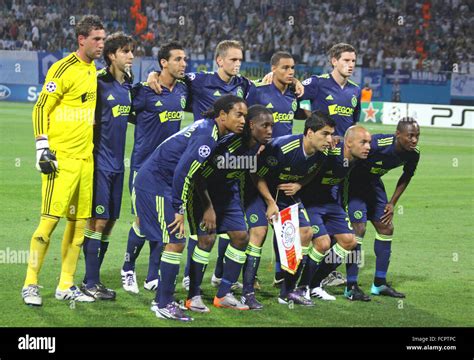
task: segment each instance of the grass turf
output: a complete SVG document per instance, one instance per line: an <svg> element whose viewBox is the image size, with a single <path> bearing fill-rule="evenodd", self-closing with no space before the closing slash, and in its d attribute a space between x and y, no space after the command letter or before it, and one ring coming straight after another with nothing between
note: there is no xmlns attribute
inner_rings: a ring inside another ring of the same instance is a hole
<svg viewBox="0 0 474 360"><path fill-rule="evenodd" d="M266 241L259 273L263 289L256 294L265 307L261 312L241 312L212 308L210 314L195 314L193 324L185 324L160 320L148 309L154 294L141 288L139 295L130 295L121 288L120 271L131 221L128 187L125 181L121 218L115 227L101 273L102 280L107 286L117 290L117 300L113 302L99 302L88 304L61 302L54 299L54 291L59 280L60 264L60 244L65 221L61 222L54 234L40 277L44 305L40 308L31 308L23 304L20 293L26 271L26 260L19 255L28 250L31 236L38 223L41 199L40 194L40 177L34 166L35 157L31 118L32 104L0 102L1 149L0 154L0 216L2 227L0 234L0 297L3 308L0 314L0 326L38 327L53 326L101 326L180 327L265 326L272 327L309 326L313 327L364 326L421 327L474 326L474 318L472 314L474 275L474 255L472 249L472 235L474 172L474 131L465 130L421 128L421 160L416 174L396 208L395 232L388 278L396 289L407 294L407 298L402 300L384 297L373 297L370 303L350 302L343 297L343 287L327 289L338 298L332 302L317 301L314 308L289 308L276 302L278 291L271 286L273 275L271 241ZM365 292L369 292L374 271L375 259L373 251L374 230L369 224L363 248L365 252L365 264L360 274L360 283ZM210 305L215 292L210 283L217 251L216 246L203 282L204 300ZM148 248L146 243L137 263L138 280L142 286L147 270ZM396 169L383 177L390 197L402 169ZM391 133L395 130L393 126L365 124L373 133ZM84 274L84 261L81 253L75 283L80 283ZM133 125L129 126L126 156L130 155L133 142ZM177 287L177 299L185 299L185 293L180 284L180 275ZM302 130L303 121L295 121L295 132ZM191 121L189 115L183 126ZM124 178L128 180L128 168Z"/></svg>

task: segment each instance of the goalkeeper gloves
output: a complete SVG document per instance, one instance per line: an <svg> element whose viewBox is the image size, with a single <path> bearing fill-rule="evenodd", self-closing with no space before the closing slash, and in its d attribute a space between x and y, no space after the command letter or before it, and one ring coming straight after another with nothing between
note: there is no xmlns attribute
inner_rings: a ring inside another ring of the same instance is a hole
<svg viewBox="0 0 474 360"><path fill-rule="evenodd" d="M42 135L42 136L36 139L36 166L37 170L42 172L44 174L50 174L58 170L58 164L56 156L50 151L49 146L48 139L46 135Z"/></svg>

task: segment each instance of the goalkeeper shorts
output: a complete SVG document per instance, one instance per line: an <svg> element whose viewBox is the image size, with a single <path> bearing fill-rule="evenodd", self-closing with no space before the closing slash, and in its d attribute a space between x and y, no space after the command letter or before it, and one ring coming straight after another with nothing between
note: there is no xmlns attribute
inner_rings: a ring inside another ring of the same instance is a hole
<svg viewBox="0 0 474 360"><path fill-rule="evenodd" d="M93 176L94 166L93 155L86 159L77 159L57 156L59 170L51 174L41 174L42 180L42 201L41 214L74 219L85 219L90 218L91 214L93 189Z"/></svg>

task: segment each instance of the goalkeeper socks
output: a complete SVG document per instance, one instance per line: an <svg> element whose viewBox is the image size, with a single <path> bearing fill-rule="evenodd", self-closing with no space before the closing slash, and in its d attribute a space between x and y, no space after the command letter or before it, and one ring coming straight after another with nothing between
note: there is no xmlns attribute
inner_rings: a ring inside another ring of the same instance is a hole
<svg viewBox="0 0 474 360"><path fill-rule="evenodd" d="M108 249L109 243L109 236L111 235L104 235L103 233L102 237L99 255L99 269L101 268L105 255Z"/></svg>
<svg viewBox="0 0 474 360"><path fill-rule="evenodd" d="M209 262L210 252L199 248L197 245L194 249L190 263L190 267L189 274L190 280L188 298L190 299L195 296L202 294L200 289L205 271Z"/></svg>
<svg viewBox="0 0 474 360"><path fill-rule="evenodd" d="M188 277L190 273L190 267L192 256L194 252L194 250L198 243L198 240L196 235L191 235L188 240L187 249L187 259L185 268L184 273L184 277Z"/></svg>
<svg viewBox="0 0 474 360"><path fill-rule="evenodd" d="M83 249L85 260L85 273L84 282L87 288L91 288L100 282L99 276L100 264L100 252L102 233L94 231L89 229L84 229L84 238Z"/></svg>
<svg viewBox="0 0 474 360"><path fill-rule="evenodd" d="M159 282L155 300L158 304L159 308L163 308L174 301L174 297L173 296L175 289L176 280L179 272L179 268L182 255L181 253L166 251L163 251L159 267L159 274L158 278Z"/></svg>
<svg viewBox="0 0 474 360"><path fill-rule="evenodd" d="M359 266L361 262L361 255L362 257L361 248L362 241L360 237L356 237L357 241L357 245L351 253L346 263L347 285L346 284L347 289L351 289L358 282L358 278Z"/></svg>
<svg viewBox="0 0 474 360"><path fill-rule="evenodd" d="M45 256L49 247L51 235L59 222L59 218L46 215L41 215L40 222L31 239L27 273L25 280L24 286L33 285L38 285L38 275L42 266Z"/></svg>
<svg viewBox="0 0 474 360"><path fill-rule="evenodd" d="M58 286L59 290L66 290L74 285L74 278L81 249L84 239L84 230L86 222L85 219L67 220L65 235L62 242L62 247L67 249L62 252L65 256L63 257L59 284Z"/></svg>
<svg viewBox="0 0 474 360"><path fill-rule="evenodd" d="M386 284L386 276L388 269L390 260L392 239L392 235L383 235L377 233L376 238L374 244L374 249L376 257L376 270L375 274L374 283L376 286L380 286Z"/></svg>
<svg viewBox="0 0 474 360"><path fill-rule="evenodd" d="M146 282L149 282L157 279L158 278L158 274L159 266L163 248L163 246L160 242L156 241L149 241L150 252L149 257L148 273L146 278Z"/></svg>
<svg viewBox="0 0 474 360"><path fill-rule="evenodd" d="M310 286L311 288L320 287L322 281L344 261L345 261L348 256L350 252L337 243L336 243L330 250L321 263L311 282Z"/></svg>
<svg viewBox="0 0 474 360"><path fill-rule="evenodd" d="M307 261L300 280L298 287L309 286L313 277L314 277L321 263L325 256L326 255L319 252L312 246L309 249Z"/></svg>
<svg viewBox="0 0 474 360"><path fill-rule="evenodd" d="M245 249L239 249L235 248L232 244L229 244L226 250L225 255L223 267L223 277L216 296L220 298L224 297L226 294L231 292L231 286L237 281L242 270L243 265L246 260L246 256Z"/></svg>
<svg viewBox="0 0 474 360"><path fill-rule="evenodd" d="M255 292L254 285L255 280L257 272L259 267L261 256L262 251L262 247L257 246L249 242L246 252L247 256L246 261L243 267L243 289L242 293L244 295Z"/></svg>
<svg viewBox="0 0 474 360"><path fill-rule="evenodd" d="M122 269L127 272L128 271L134 271L135 267L135 263L145 242L145 237L141 235L138 227L135 222L130 229L127 244L127 248L125 256L125 260Z"/></svg>
<svg viewBox="0 0 474 360"><path fill-rule="evenodd" d="M223 236L219 236L218 241L218 255L214 272L214 275L218 278L222 278L223 274L223 265L225 253L228 246L230 242L229 238Z"/></svg>

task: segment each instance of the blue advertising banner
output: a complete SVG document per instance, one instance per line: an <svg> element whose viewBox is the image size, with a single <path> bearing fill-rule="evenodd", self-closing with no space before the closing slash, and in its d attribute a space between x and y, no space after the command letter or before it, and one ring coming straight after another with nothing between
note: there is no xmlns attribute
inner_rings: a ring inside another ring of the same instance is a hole
<svg viewBox="0 0 474 360"><path fill-rule="evenodd" d="M435 85L446 85L449 78L447 73L435 73L423 71L411 71L411 79L410 83L414 84Z"/></svg>
<svg viewBox="0 0 474 360"><path fill-rule="evenodd" d="M8 101L27 102L36 102L41 91L43 85L35 84L22 85L14 84L10 84L0 83L0 102L4 100Z"/></svg>
<svg viewBox="0 0 474 360"><path fill-rule="evenodd" d="M360 84L361 89L367 83L374 93L372 94L373 98L378 98L382 96L383 74L383 69L363 69L362 76L362 80Z"/></svg>
<svg viewBox="0 0 474 360"><path fill-rule="evenodd" d="M408 71L402 70L386 70L385 69L384 74L387 80L387 83L392 84L397 81L399 84L405 84L409 83L410 79L410 74Z"/></svg>
<svg viewBox="0 0 474 360"><path fill-rule="evenodd" d="M48 71L52 64L63 58L65 55L60 51L54 52L54 53L42 51L41 51L39 52L38 53L38 67L39 77L38 82L42 84L44 81Z"/></svg>
<svg viewBox="0 0 474 360"><path fill-rule="evenodd" d="M0 83L21 84L29 84L32 82L38 82L38 57L36 52L30 51L18 51L0 50Z"/></svg>

